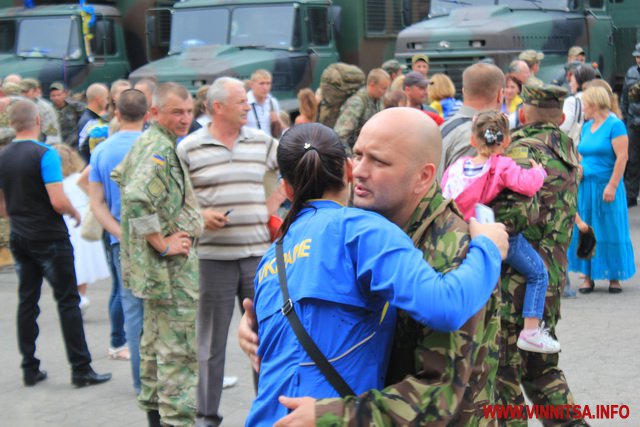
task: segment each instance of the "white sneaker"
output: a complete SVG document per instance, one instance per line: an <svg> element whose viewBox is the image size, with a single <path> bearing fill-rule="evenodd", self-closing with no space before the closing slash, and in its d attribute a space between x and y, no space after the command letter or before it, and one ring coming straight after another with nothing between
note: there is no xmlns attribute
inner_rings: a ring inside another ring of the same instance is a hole
<svg viewBox="0 0 640 427"><path fill-rule="evenodd" d="M236 385L238 380L238 378L236 377L225 377L227 376L223 377L223 389L230 388Z"/></svg>
<svg viewBox="0 0 640 427"><path fill-rule="evenodd" d="M80 295L80 300L79 307L81 310L83 316L90 305L90 301L88 297Z"/></svg>
<svg viewBox="0 0 640 427"><path fill-rule="evenodd" d="M559 342L550 336L548 328L544 328L544 321L532 336L524 330L520 333L517 343L517 347L522 350L527 351L541 353L558 353L561 349Z"/></svg>

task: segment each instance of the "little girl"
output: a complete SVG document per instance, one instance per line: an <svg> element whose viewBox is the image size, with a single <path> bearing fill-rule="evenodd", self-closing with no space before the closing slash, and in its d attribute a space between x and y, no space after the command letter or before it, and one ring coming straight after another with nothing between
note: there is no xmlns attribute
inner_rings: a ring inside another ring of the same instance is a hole
<svg viewBox="0 0 640 427"><path fill-rule="evenodd" d="M476 147L478 154L474 157L463 157L456 161L445 171L442 182L443 195L454 200L467 221L472 216L477 203L490 204L505 188L531 198L541 188L547 175L545 170L531 159L532 169L523 169L511 159L502 155L510 142L508 118L498 111L486 111L475 116L472 126L471 145ZM522 233L509 238L510 247L505 262L516 270L526 278L526 292L523 306L524 328L519 335L517 346L523 350L542 353L556 353L560 351L560 344L550 336L547 329L540 322L544 311L545 297L548 284L548 274L545 266L539 255L522 235Z"/></svg>

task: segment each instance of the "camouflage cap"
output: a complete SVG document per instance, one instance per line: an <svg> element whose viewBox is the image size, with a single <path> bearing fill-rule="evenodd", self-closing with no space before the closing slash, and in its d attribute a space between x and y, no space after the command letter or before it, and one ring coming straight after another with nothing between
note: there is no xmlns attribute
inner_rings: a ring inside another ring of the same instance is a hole
<svg viewBox="0 0 640 427"><path fill-rule="evenodd" d="M524 51L520 53L518 57L519 59L524 61L528 64L534 64L541 61L544 57L544 54L531 49Z"/></svg>
<svg viewBox="0 0 640 427"><path fill-rule="evenodd" d="M404 88L414 86L427 87L429 82L423 74L419 72L413 71L406 74L404 78L403 86Z"/></svg>
<svg viewBox="0 0 640 427"><path fill-rule="evenodd" d="M639 57L640 55L640 43L639 43L635 45L635 49L632 55L636 57Z"/></svg>
<svg viewBox="0 0 640 427"><path fill-rule="evenodd" d="M523 86L521 95L524 103L536 107L545 109L546 108L562 108L564 101L568 94L568 91L562 87L554 85L544 85L540 86L528 84Z"/></svg>
<svg viewBox="0 0 640 427"><path fill-rule="evenodd" d="M29 78L24 78L20 83L20 85L22 92L25 92L32 89L36 89L40 88L40 84L37 79Z"/></svg>
<svg viewBox="0 0 640 427"><path fill-rule="evenodd" d="M53 82L49 87L49 92L53 91L54 90L59 90L64 91L65 89L65 87L63 83L58 81L57 82Z"/></svg>
<svg viewBox="0 0 640 427"><path fill-rule="evenodd" d="M573 57L581 55L585 55L585 53L582 47L578 46L574 46L570 48L568 52L568 56L572 56Z"/></svg>
<svg viewBox="0 0 640 427"><path fill-rule="evenodd" d="M22 91L20 84L12 82L4 82L2 86L2 91L3 91L5 95L21 95Z"/></svg>
<svg viewBox="0 0 640 427"><path fill-rule="evenodd" d="M386 61L382 64L382 68L390 75L404 69L404 66L398 61L394 59L393 59Z"/></svg>
<svg viewBox="0 0 640 427"><path fill-rule="evenodd" d="M425 54L421 53L419 53L412 56L412 60L411 61L412 65L416 63L417 61L421 60L427 63L428 65L429 61L429 57Z"/></svg>

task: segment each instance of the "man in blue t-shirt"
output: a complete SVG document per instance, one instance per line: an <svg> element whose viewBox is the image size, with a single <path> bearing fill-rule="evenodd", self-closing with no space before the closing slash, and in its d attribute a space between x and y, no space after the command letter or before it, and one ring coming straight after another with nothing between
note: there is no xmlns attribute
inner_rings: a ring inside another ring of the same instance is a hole
<svg viewBox="0 0 640 427"><path fill-rule="evenodd" d="M71 215L79 225L80 215L63 192L61 159L55 150L37 141L40 131L40 119L36 105L30 101L22 100L13 104L9 111L10 126L17 132L15 140L0 153L0 215L9 216L11 225L10 248L15 260L19 284L19 300L17 324L19 349L22 355L23 383L27 386L33 386L47 378L46 372L40 369L40 362L35 355L38 332L37 317L39 313L38 305L43 278L47 279L53 290L58 309L68 359L72 366L72 386L81 387L102 383L111 379L111 374L97 374L91 367L91 358L85 338L74 267L74 256L67 229L62 215Z"/></svg>
<svg viewBox="0 0 640 427"><path fill-rule="evenodd" d="M124 327L130 355L134 388L136 393L140 393L140 359L139 348L143 319L143 303L141 299L134 296L130 290L122 287L120 257L120 240L121 236L120 221L120 211L121 203L119 187L110 177L112 171L125 157L134 143L140 135L145 122L148 107L145 95L141 91L134 89L129 89L122 92L116 104L115 114L120 123L120 130L96 147L91 157L89 175L89 190L91 207L96 217L110 235L111 260L116 276L114 280L115 285L112 292L111 301L120 300L122 309L124 313Z"/></svg>

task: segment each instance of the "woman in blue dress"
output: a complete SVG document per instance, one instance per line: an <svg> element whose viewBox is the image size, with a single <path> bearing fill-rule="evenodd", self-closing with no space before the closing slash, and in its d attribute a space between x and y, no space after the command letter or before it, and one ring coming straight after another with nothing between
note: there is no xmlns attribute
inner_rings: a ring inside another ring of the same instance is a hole
<svg viewBox="0 0 640 427"><path fill-rule="evenodd" d="M634 255L629 230L625 188L622 179L627 161L628 136L624 123L611 112L611 102L607 91L601 87L589 87L583 94L583 110L588 121L583 126L578 151L582 158L581 163L584 175L578 190L578 214L585 223L592 226L597 242L594 256L588 260L578 258L576 253L578 244L578 226L575 227L569 252L569 269L585 274L585 282L579 290L582 294L593 292L596 280L609 280L609 293L622 293L620 281L628 279L634 275L635 271Z"/></svg>

